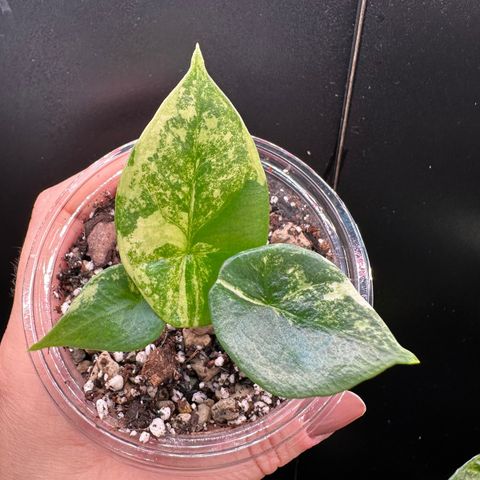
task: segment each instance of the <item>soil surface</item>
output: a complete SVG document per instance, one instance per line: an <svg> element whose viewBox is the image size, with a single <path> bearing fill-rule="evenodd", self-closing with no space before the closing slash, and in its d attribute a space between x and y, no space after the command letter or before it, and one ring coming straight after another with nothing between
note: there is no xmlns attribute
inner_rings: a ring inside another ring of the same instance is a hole
<svg viewBox="0 0 480 480"><path fill-rule="evenodd" d="M160 338L142 350L127 352L103 352L68 349L77 368L85 380L84 389L86 400L94 402L99 418L114 417L119 429L144 443L166 435L192 433L222 428L231 428L257 419L267 414L284 400L268 393L248 379L229 358L217 341L212 326L194 329L176 329L168 325ZM63 302L59 308L60 313L65 313L74 297L78 295L90 278L112 265L121 262L117 249L114 224L114 199L106 192L104 201L97 205L85 223L83 233L65 256L66 266L58 275L58 285L53 294ZM299 197L286 191L274 180L269 180L271 206L269 243L292 243L315 251L332 260L330 245L319 226L312 224L312 213Z"/></svg>

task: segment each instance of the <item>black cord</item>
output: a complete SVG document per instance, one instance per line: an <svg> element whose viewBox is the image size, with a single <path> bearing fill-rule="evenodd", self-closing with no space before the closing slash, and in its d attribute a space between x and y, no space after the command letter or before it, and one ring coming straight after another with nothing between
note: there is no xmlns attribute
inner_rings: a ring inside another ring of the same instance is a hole
<svg viewBox="0 0 480 480"><path fill-rule="evenodd" d="M338 186L340 173L345 151L344 145L345 141L346 131L348 124L352 96L354 83L358 61L361 42L364 23L367 4L367 0L359 0L358 4L351 53L344 98L336 149L334 156L334 172L333 187L335 191Z"/></svg>

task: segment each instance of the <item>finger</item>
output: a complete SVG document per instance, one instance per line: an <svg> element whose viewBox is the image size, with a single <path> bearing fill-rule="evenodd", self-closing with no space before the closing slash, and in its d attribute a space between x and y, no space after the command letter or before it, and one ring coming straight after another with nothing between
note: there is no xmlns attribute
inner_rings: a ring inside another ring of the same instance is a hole
<svg viewBox="0 0 480 480"><path fill-rule="evenodd" d="M252 476L247 478L260 478L271 473L281 466L285 465L303 452L327 438L335 431L347 425L365 413L365 405L359 397L351 392L344 392L325 400L325 405L321 408L303 415L291 422L284 428L271 435L266 442L262 442L249 448L253 462L250 466Z"/></svg>
<svg viewBox="0 0 480 480"><path fill-rule="evenodd" d="M50 228L61 228L71 219L71 226L63 234L64 238L61 249L58 253L56 261L58 265L69 246L73 244L82 231L82 222L76 219L72 219L72 214L75 210L73 202L68 202L58 211L53 221L55 207L61 196L67 194L70 187L84 170L66 179L58 184L43 191L39 194L34 204L25 239L23 244L16 274L16 284L14 300L11 316L1 344L8 341L9 345L22 350L25 342L22 328L21 301L27 263L29 259L35 257L32 248L34 241L42 235L50 223ZM87 191L83 189L79 195L86 195Z"/></svg>
<svg viewBox="0 0 480 480"><path fill-rule="evenodd" d="M359 396L352 392L348 391L343 393L334 408L326 416L319 416L305 429L309 436L315 444L317 439L323 435L332 433L344 427L365 414L366 406Z"/></svg>

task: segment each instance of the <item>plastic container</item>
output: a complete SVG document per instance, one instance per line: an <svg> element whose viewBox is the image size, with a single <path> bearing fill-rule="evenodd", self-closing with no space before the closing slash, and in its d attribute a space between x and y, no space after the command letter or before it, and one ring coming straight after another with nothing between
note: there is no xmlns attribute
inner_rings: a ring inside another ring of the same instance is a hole
<svg viewBox="0 0 480 480"><path fill-rule="evenodd" d="M194 478L234 468L238 473L255 459L260 464L274 444L277 450L281 445L293 450L296 442L304 441L305 432L311 422L322 418L326 425L342 394L321 398L290 400L255 422L224 431L172 436L145 444L117 430L115 424L99 419L93 405L85 401L82 388L83 382L68 353L59 347L31 353L31 358L39 376L49 394L61 412L87 437L138 466L172 474L177 478ZM120 175L135 142L131 142L111 152L77 175L59 196L36 234L28 260L22 294L23 318L27 345L31 345L47 333L60 316L56 309L59 302L52 294L58 272L64 262L63 257L81 231L83 221L92 211L95 202L102 199L105 191L114 192ZM293 191L308 207L312 223L319 225L330 242L334 261L351 279L353 283L367 301L372 302L372 282L368 258L361 236L351 216L338 196L316 173L300 160L279 147L260 139L254 139L269 180L279 182L287 195Z"/></svg>

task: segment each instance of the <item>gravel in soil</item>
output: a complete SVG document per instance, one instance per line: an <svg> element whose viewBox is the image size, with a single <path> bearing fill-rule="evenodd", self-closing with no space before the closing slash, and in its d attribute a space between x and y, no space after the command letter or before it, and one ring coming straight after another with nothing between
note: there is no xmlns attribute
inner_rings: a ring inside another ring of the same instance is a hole
<svg viewBox="0 0 480 480"><path fill-rule="evenodd" d="M116 419L118 428L145 443L166 435L194 433L234 427L253 421L267 414L285 400L270 394L249 380L230 359L218 342L211 326L193 329L178 329L168 326L158 340L144 349L130 352L100 352L77 349L68 349L77 368L85 380L84 389L86 399L94 403L99 417L103 419L110 416ZM84 224L83 233L65 256L66 267L58 274L58 285L53 294L63 302L59 308L60 313L65 313L74 297L78 295L90 278L109 266L121 262L116 246L114 222L114 198L106 192L104 201L98 204ZM269 239L270 243L290 243L316 251L331 260L332 254L329 243L318 226L312 225L311 212L298 196L293 195L273 180L269 182L271 211Z"/></svg>

